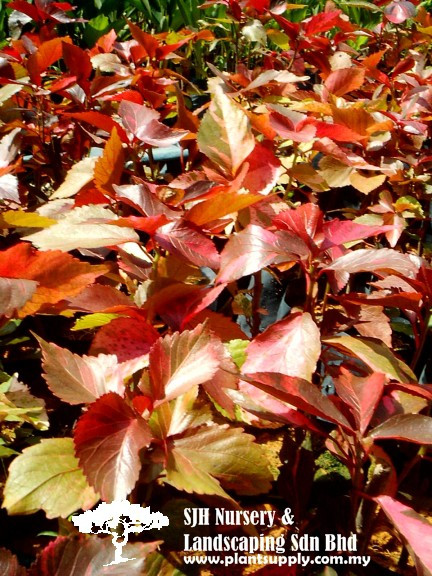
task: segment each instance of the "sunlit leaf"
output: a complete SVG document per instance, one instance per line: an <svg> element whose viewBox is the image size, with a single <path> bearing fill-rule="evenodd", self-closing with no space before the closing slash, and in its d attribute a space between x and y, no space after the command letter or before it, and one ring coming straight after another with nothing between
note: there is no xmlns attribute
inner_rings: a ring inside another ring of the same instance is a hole
<svg viewBox="0 0 432 576"><path fill-rule="evenodd" d="M68 198L75 195L87 184L93 180L96 161L96 158L85 158L72 166L72 167L68 172L64 181L58 189L51 195L50 199L52 200L60 198Z"/></svg>
<svg viewBox="0 0 432 576"><path fill-rule="evenodd" d="M256 337L249 345L246 351L247 357L242 369L246 373L262 372L267 371L276 372L290 376L296 376L310 381L315 370L317 362L321 352L320 331L309 313L297 313L289 316L285 319L271 325L261 334Z"/></svg>
<svg viewBox="0 0 432 576"><path fill-rule="evenodd" d="M198 134L198 144L200 151L204 154L227 176L235 176L241 165L253 150L255 146L255 141L248 118L245 112L228 96L220 88L216 92L209 109L201 122Z"/></svg>
<svg viewBox="0 0 432 576"><path fill-rule="evenodd" d="M400 382L416 382L416 377L409 367L395 356L391 350L383 343L378 340L371 338L357 338L347 335L343 335L331 338L324 338L323 343L328 344L352 354L360 359L375 372L386 374L390 378Z"/></svg>
<svg viewBox="0 0 432 576"><path fill-rule="evenodd" d="M426 574L432 572L432 550L429 544L432 534L432 524L414 510L389 496L380 496L375 499L380 505L387 516L396 528L406 542L408 549L416 564L418 574Z"/></svg>
<svg viewBox="0 0 432 576"><path fill-rule="evenodd" d="M31 514L39 510L44 510L48 518L66 517L80 508L86 509L91 507L97 502L99 498L88 484L75 456L72 438L51 438L43 440L39 443L24 449L22 453L14 459L9 468L9 472L4 491L4 498L3 507L7 509L9 514Z"/></svg>
<svg viewBox="0 0 432 576"><path fill-rule="evenodd" d="M225 490L234 490L240 494L254 495L267 492L271 486L272 476L269 470L262 448L253 442L253 436L244 433L240 428L230 428L226 425L213 426L196 429L184 436L172 441L170 445L166 473L166 482L181 490L191 493L214 495L230 498Z"/></svg>
<svg viewBox="0 0 432 576"><path fill-rule="evenodd" d="M125 390L124 379L130 376L146 364L141 359L134 362L119 363L115 355L100 354L96 356L80 356L56 345L45 341L39 338L43 359L44 377L51 391L62 400L70 404L76 404L91 403L101 396L109 392L115 392L123 397Z"/></svg>
<svg viewBox="0 0 432 576"><path fill-rule="evenodd" d="M79 248L98 248L106 246L114 246L128 242L138 241L138 236L135 231L130 228L117 226L105 222L116 220L116 215L111 210L98 206L89 206L77 207L67 214L51 227L27 236L26 239L42 250L56 250L67 251Z"/></svg>

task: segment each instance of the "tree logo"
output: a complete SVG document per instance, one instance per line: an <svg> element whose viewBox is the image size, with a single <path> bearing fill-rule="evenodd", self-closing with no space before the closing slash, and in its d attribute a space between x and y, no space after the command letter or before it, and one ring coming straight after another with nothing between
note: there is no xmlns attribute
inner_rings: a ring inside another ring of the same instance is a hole
<svg viewBox="0 0 432 576"><path fill-rule="evenodd" d="M115 548L115 553L114 560L109 565L119 564L134 559L122 557L122 551L127 542L131 533L137 533L154 528L158 529L169 525L169 518L159 512L151 513L149 507L143 508L138 504L132 504L126 500L116 500L110 503L102 502L98 507L93 510L89 510L79 515L72 517L72 521L81 533L102 534L110 534L112 537L112 542Z"/></svg>

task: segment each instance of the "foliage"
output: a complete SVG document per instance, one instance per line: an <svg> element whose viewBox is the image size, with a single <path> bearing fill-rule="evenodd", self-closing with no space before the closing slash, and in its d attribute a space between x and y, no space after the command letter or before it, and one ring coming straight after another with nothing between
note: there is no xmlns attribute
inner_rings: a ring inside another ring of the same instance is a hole
<svg viewBox="0 0 432 576"><path fill-rule="evenodd" d="M0 96L0 218L3 244L0 254L0 345L4 353L0 389L0 456L4 459L3 518L41 511L58 522L58 537L42 550L27 574L56 574L64 563L71 575L95 572L96 558L110 561L107 540L80 537L67 516L102 501L127 498L159 509L182 504L245 507L251 502L274 506L279 524L286 507L291 507L301 534L357 533L361 549L379 563L370 541L383 523L400 536L402 570L408 549L420 575L432 570L430 551L418 538L432 527L422 515L429 504L430 448L432 441L430 340L432 289L430 218L430 125L432 102L430 49L432 17L420 3L393 1L309 4L305 7L261 0L206 2L200 9L193 2L155 2L166 18L144 27L139 15L149 10L149 3L120 5L104 2L74 9L67 3L16 0L9 5L11 38L3 48ZM149 534L149 542L125 544L125 558L137 558L130 570L171 573L182 566ZM15 557L23 552L14 543L0 553L4 573L25 574ZM337 475L341 484L334 495L327 482ZM209 74L206 92L196 83ZM276 465L271 446L278 439ZM79 549L80 564L70 571Z"/></svg>

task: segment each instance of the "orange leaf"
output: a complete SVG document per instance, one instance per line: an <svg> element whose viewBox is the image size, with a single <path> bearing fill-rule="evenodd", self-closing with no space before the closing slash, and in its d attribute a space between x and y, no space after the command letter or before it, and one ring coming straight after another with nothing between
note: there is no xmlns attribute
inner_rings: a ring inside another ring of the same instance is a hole
<svg viewBox="0 0 432 576"><path fill-rule="evenodd" d="M350 181L353 187L362 193L367 195L371 192L376 189L384 183L387 177L386 175L382 174L375 175L371 176L365 176L356 171L355 171L350 174Z"/></svg>
<svg viewBox="0 0 432 576"><path fill-rule="evenodd" d="M156 58L156 52L160 45L158 41L151 35L145 32L132 22L128 21L128 25L133 38L144 48L149 58Z"/></svg>
<svg viewBox="0 0 432 576"><path fill-rule="evenodd" d="M342 68L334 71L330 73L325 82L325 86L330 92L336 96L342 96L347 93L357 89L361 87L364 81L365 75L365 70L360 68Z"/></svg>
<svg viewBox="0 0 432 576"><path fill-rule="evenodd" d="M94 178L97 189L101 192L111 197L114 196L113 185L120 183L121 176L123 171L125 158L121 140L115 127L114 127L110 137L107 142L104 149L103 156L98 159L95 165L94 172Z"/></svg>
<svg viewBox="0 0 432 576"><path fill-rule="evenodd" d="M63 43L72 43L71 39L67 36L65 37L60 37L54 38L43 43L36 52L29 57L28 62L28 69L32 83L41 84L41 74L46 71L46 69L62 57L63 51Z"/></svg>
<svg viewBox="0 0 432 576"><path fill-rule="evenodd" d="M221 192L217 195L206 200L192 207L190 211L186 214L185 218L198 226L218 219L238 211L262 200L264 196L257 194L240 194L234 190L233 191Z"/></svg>
<svg viewBox="0 0 432 576"><path fill-rule="evenodd" d="M94 282L97 277L106 273L110 270L109 266L103 264L94 266L80 261L67 253L59 251L48 251L40 252L32 248L30 244L22 242L1 253L0 263L0 277L24 279L36 281L38 285L35 293L19 312L20 317L36 313L48 305L55 304L69 297L77 295L86 287Z"/></svg>

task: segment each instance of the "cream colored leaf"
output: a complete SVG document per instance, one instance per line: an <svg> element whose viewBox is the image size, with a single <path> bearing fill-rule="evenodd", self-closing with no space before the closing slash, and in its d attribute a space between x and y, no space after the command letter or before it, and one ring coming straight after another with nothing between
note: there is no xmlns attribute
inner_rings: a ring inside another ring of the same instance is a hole
<svg viewBox="0 0 432 576"><path fill-rule="evenodd" d="M94 167L97 160L96 158L84 158L73 166L68 172L64 181L61 185L51 196L51 200L56 199L60 199L72 197L77 193L87 184L92 181L94 174Z"/></svg>

